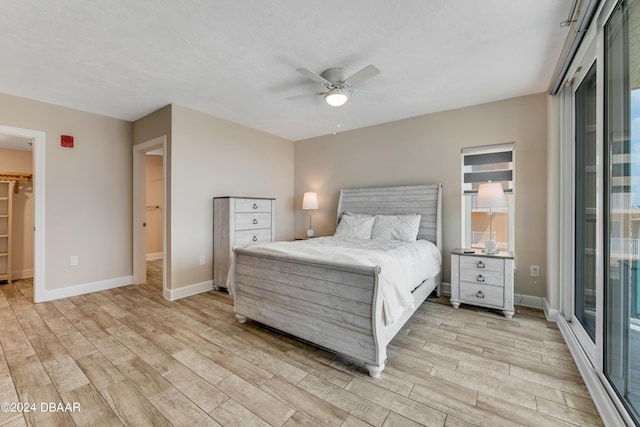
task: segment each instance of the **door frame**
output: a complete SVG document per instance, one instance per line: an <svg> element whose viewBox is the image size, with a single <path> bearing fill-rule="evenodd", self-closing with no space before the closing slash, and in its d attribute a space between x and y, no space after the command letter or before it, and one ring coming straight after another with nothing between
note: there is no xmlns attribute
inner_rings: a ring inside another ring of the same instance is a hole
<svg viewBox="0 0 640 427"><path fill-rule="evenodd" d="M581 85L589 70L595 63L597 80L596 97L596 163L595 168L596 180L601 180L603 175L602 155L602 133L603 107L601 103L603 96L602 80L603 70L602 58L599 54L600 48L599 35L593 29L586 36L581 49L569 68L577 71L570 79L570 95L567 100L571 111L571 134L570 143L571 169L566 171L570 189L570 208L567 213L571 216L570 224L572 224L570 241L565 247L570 264L567 272L572 284L567 291L565 305L565 315L573 332L591 363L595 366L602 366L602 354L598 350L598 343L602 343L603 333L603 311L604 307L603 286L603 261L601 256L603 249L602 233L603 229L603 201L602 186L597 186L596 203L596 225L595 264L596 304L595 322L596 322L595 340L592 341L589 335L575 316L575 295L576 277L575 273L576 263L575 253L576 227L575 221L576 209L576 162L575 162L577 135L575 127L576 121L575 96L576 91Z"/></svg>
<svg viewBox="0 0 640 427"><path fill-rule="evenodd" d="M167 222L167 191L168 187L167 180L167 139L164 135L133 146L133 278L134 284L142 284L146 282L146 229L144 225L146 213L146 172L144 159L147 152L160 148L163 150L163 184L162 221L163 269L162 280L163 295L166 299L169 292L168 272L167 235L168 231Z"/></svg>
<svg viewBox="0 0 640 427"><path fill-rule="evenodd" d="M33 284L33 299L35 303L46 301L45 292L45 265L46 267L45 258L45 151L46 133L42 131L33 130L2 125L0 125L0 134L14 136L29 139L32 141L34 201L34 261Z"/></svg>

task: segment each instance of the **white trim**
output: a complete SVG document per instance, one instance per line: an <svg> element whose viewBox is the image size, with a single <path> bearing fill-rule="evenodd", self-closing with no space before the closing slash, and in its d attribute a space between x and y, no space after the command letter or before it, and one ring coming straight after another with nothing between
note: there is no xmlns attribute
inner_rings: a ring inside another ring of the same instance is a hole
<svg viewBox="0 0 640 427"><path fill-rule="evenodd" d="M441 284L441 288L440 290L441 294L450 295L451 295L451 284L449 283L442 282Z"/></svg>
<svg viewBox="0 0 640 427"><path fill-rule="evenodd" d="M68 286L63 288L43 291L42 296L39 302L42 302L72 297L89 293L101 291L116 288L123 286L130 285L133 283L133 276L130 275L116 278L72 286Z"/></svg>
<svg viewBox="0 0 640 427"><path fill-rule="evenodd" d="M145 179L144 157L146 152L162 147L163 151L163 189L162 230L163 250L162 254L163 264L162 284L164 298L168 299L170 285L169 281L167 248L168 232L167 213L168 199L167 195L169 186L167 180L168 173L167 166L168 161L167 138L165 134L150 140L133 146L133 262L133 283L142 284L146 282L145 230L141 225L145 220L144 215L146 202L144 195L146 186Z"/></svg>
<svg viewBox="0 0 640 427"><path fill-rule="evenodd" d="M214 289L213 280L209 280L207 281L190 285L176 289L166 289L163 293L164 297L170 301L175 301L175 300L199 294L205 292L210 291Z"/></svg>
<svg viewBox="0 0 640 427"><path fill-rule="evenodd" d="M28 138L32 140L34 199L34 270L33 298L35 303L43 301L42 296L45 291L46 276L45 273L45 213L45 148L46 136L45 132L1 125L0 126L0 134L16 136L24 138Z"/></svg>
<svg viewBox="0 0 640 427"><path fill-rule="evenodd" d="M553 309L550 307L546 298L542 298L543 305L543 309L545 316L548 321L557 322L560 317L560 313L557 309Z"/></svg>
<svg viewBox="0 0 640 427"><path fill-rule="evenodd" d="M514 305L525 307L538 309L543 310L543 297L520 294L515 293L514 296Z"/></svg>
<svg viewBox="0 0 640 427"><path fill-rule="evenodd" d="M150 261L154 260L163 259L163 253L161 252L157 253L152 253L146 254L146 261Z"/></svg>
<svg viewBox="0 0 640 427"><path fill-rule="evenodd" d="M507 143L500 143L481 146L467 147L461 149L461 153L464 155L481 154L499 152L512 150L513 152L515 149L515 142L509 142Z"/></svg>
<svg viewBox="0 0 640 427"><path fill-rule="evenodd" d="M561 333L568 347L589 392L601 418L606 426L621 426L625 425L634 426L633 422L625 412L621 414L618 410L610 395L607 391L600 378L573 332L569 324L562 316L558 316L556 322Z"/></svg>

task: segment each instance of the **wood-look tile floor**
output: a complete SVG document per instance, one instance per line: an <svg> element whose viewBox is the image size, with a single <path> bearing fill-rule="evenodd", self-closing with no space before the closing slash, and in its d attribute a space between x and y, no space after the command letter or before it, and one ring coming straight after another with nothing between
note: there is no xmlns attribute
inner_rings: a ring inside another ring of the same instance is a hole
<svg viewBox="0 0 640 427"><path fill-rule="evenodd" d="M122 288L33 305L30 279L0 285L0 402L9 402L17 410L17 402L35 404L35 411L25 413L0 411L0 425L78 426L112 425L339 426L464 426L468 425L491 426L570 426L603 425L556 325L545 320L541 312L520 308L510 321L497 313L465 307L454 311L445 299L426 301L390 345L388 365L379 379L369 378L363 366L348 359L303 343L252 322L239 325L234 316L231 297L223 292L214 291L172 302L162 299L156 264L150 264L149 284Z"/></svg>

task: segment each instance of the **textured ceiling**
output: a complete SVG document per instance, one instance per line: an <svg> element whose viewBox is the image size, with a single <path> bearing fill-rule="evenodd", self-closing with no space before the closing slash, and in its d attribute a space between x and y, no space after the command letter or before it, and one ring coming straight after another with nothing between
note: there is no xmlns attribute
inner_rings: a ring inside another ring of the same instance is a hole
<svg viewBox="0 0 640 427"><path fill-rule="evenodd" d="M568 30L558 24L567 17L572 0L269 0L134 0L3 0L0 18L0 92L133 121L172 102L292 140L297 140L445 110L545 91ZM324 89L295 71L304 66L318 73L330 67L343 67L348 76L369 64L375 64L383 73L363 83L344 107L328 107L319 96L287 102L286 97Z"/></svg>

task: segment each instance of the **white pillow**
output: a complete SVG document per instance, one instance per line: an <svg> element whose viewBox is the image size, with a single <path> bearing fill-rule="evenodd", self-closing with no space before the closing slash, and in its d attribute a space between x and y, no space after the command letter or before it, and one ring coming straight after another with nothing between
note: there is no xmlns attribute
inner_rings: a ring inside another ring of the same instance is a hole
<svg viewBox="0 0 640 427"><path fill-rule="evenodd" d="M367 215L359 215L355 216L351 215L343 215L339 223L334 237L352 237L364 239L371 239L373 226L375 221L375 217Z"/></svg>
<svg viewBox="0 0 640 427"><path fill-rule="evenodd" d="M376 216L371 238L406 241L416 241L420 225L421 215L378 215Z"/></svg>

